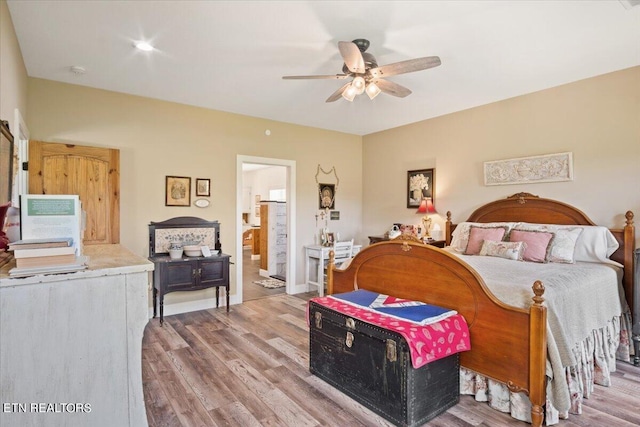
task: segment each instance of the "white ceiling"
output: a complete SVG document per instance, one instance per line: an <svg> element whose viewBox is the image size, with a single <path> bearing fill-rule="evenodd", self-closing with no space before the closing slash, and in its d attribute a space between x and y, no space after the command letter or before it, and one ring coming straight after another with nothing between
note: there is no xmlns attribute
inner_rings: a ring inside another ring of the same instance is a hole
<svg viewBox="0 0 640 427"><path fill-rule="evenodd" d="M362 135L430 118L629 67L640 65L640 7L626 9L619 0L565 1L213 1L7 1L29 76L37 77L259 117ZM337 48L338 41L348 41L361 37L371 41L370 51L381 65L424 56L440 56L443 65L432 69L388 78L414 91L405 99L382 94L372 101L362 94L352 104L342 99L328 104L324 100L344 83L338 80L281 80L282 75L339 74L343 64ZM148 40L157 48L152 53L138 51L131 46L136 40ZM73 65L87 69L82 76L69 71Z"/></svg>

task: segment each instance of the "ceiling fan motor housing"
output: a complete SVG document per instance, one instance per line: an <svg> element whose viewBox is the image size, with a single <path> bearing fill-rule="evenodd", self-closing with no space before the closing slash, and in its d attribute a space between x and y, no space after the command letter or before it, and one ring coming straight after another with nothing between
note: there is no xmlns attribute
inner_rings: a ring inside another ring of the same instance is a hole
<svg viewBox="0 0 640 427"><path fill-rule="evenodd" d="M370 42L368 40L364 39L356 39L352 41L358 48L361 52L365 52L368 48L370 46Z"/></svg>
<svg viewBox="0 0 640 427"><path fill-rule="evenodd" d="M363 59L365 64L365 69L368 70L372 68L377 68L378 64L374 56L370 53L366 52L371 43L366 39L356 39L352 41L358 48L362 54ZM343 64L342 70L344 74L350 74L350 70L348 68L346 64Z"/></svg>

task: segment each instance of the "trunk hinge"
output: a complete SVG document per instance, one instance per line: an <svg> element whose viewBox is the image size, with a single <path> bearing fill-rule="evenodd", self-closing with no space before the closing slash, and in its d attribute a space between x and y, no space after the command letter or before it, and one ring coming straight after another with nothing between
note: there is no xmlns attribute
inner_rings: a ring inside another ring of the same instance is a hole
<svg viewBox="0 0 640 427"><path fill-rule="evenodd" d="M393 362L397 361L397 356L396 343L394 340L388 339L386 341L386 356L388 360L388 361Z"/></svg>
<svg viewBox="0 0 640 427"><path fill-rule="evenodd" d="M315 325L317 329L322 329L322 313L317 311L314 314Z"/></svg>

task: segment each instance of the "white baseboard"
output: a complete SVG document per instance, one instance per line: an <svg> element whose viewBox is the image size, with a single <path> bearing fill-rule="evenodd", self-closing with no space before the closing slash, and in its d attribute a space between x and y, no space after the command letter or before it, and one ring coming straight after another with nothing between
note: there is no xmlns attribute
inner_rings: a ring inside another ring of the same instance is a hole
<svg viewBox="0 0 640 427"><path fill-rule="evenodd" d="M269 272L268 270L260 269L259 271L259 275L263 277L269 278L270 276Z"/></svg>
<svg viewBox="0 0 640 427"><path fill-rule="evenodd" d="M186 313L190 312L215 308L215 297L192 301L169 304L164 304L164 316ZM298 294L316 290L314 286L309 287L307 284L303 283L294 285L291 294ZM240 304L240 299L235 295L230 295L230 306ZM223 309L226 305L226 298L221 291L219 303L220 303L219 307ZM149 307L149 318L153 318L153 307ZM159 306L157 316L159 319Z"/></svg>
<svg viewBox="0 0 640 427"><path fill-rule="evenodd" d="M260 254L251 254L251 260L259 260L260 258Z"/></svg>
<svg viewBox="0 0 640 427"><path fill-rule="evenodd" d="M291 293L294 294L304 293L309 292L309 288L311 288L305 283L300 284L294 285L294 286ZM316 287L311 287L314 288Z"/></svg>
<svg viewBox="0 0 640 427"><path fill-rule="evenodd" d="M168 316L178 314L209 309L216 308L216 303L215 298L209 298L193 301L169 304L164 304L164 316ZM226 306L226 297L222 295L225 292L221 292L219 303L219 307L222 308ZM235 305L240 303L236 295L230 295L230 306ZM149 318L153 317L153 307L149 307ZM158 305L158 309L157 318L160 314Z"/></svg>

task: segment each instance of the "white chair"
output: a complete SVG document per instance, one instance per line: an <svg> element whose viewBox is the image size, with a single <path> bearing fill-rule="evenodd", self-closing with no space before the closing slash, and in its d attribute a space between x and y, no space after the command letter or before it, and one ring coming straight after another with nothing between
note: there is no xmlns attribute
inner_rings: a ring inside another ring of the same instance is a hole
<svg viewBox="0 0 640 427"><path fill-rule="evenodd" d="M353 247L353 238L349 241L336 242L333 247L334 255L334 264L337 266L343 263L352 257Z"/></svg>
<svg viewBox="0 0 640 427"><path fill-rule="evenodd" d="M334 253L334 264L338 269L344 263L348 261L352 258L353 254L353 239L347 241L335 242L331 249ZM328 259L324 266L324 274L323 283L319 290L319 296L324 296L324 287L327 283L327 273Z"/></svg>

